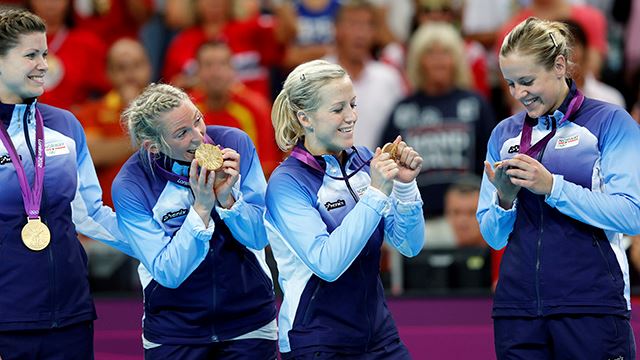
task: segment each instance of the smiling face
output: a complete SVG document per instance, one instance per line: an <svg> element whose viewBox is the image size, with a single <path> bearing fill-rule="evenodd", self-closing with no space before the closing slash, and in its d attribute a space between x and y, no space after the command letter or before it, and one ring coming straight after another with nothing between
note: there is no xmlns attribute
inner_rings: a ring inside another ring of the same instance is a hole
<svg viewBox="0 0 640 360"><path fill-rule="evenodd" d="M48 52L47 47L46 34L42 32L35 32L19 36L17 45L9 50L4 56L0 56L0 101L7 104L11 104L22 103L27 99L39 96L44 92L44 77L48 69L46 58Z"/></svg>
<svg viewBox="0 0 640 360"><path fill-rule="evenodd" d="M564 56L558 56L552 68L547 70L542 66L536 63L535 58L530 55L521 55L517 52L513 52L506 56L500 56L500 67L503 77L508 85L511 96L523 105L531 118L536 118L554 111L561 105L569 90L568 86L565 80L566 70L566 62Z"/></svg>
<svg viewBox="0 0 640 360"><path fill-rule="evenodd" d="M161 149L159 150L176 160L190 162L194 159L196 148L204 142L204 136L206 129L202 115L193 104L191 101L183 101L180 106L162 115L158 121L161 127L162 135L170 149Z"/></svg>
<svg viewBox="0 0 640 360"><path fill-rule="evenodd" d="M313 155L330 154L338 155L342 150L353 147L353 133L355 124L357 120L355 92L350 78L346 76L340 79L331 80L319 90L319 105L316 111L308 112L304 115L297 115L303 127L314 129L305 135L305 146Z"/></svg>

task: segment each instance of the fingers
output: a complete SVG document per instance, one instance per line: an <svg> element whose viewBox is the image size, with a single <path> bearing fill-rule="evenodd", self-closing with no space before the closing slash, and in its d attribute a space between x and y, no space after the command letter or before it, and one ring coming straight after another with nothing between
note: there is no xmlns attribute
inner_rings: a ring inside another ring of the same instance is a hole
<svg viewBox="0 0 640 360"><path fill-rule="evenodd" d="M198 163L196 159L195 159L191 162L189 172L189 181L191 186L194 186L197 182L197 173Z"/></svg>
<svg viewBox="0 0 640 360"><path fill-rule="evenodd" d="M495 174L494 170L491 165L488 161L484 161L484 171L487 176L490 180L494 178Z"/></svg>
<svg viewBox="0 0 640 360"><path fill-rule="evenodd" d="M397 145L398 145L402 142L402 138L399 134L396 138L397 139L394 139L393 143Z"/></svg>

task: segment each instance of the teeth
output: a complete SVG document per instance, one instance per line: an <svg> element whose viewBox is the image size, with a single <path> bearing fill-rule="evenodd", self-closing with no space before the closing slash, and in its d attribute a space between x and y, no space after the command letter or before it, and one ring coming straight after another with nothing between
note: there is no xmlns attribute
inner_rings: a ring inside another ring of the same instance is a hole
<svg viewBox="0 0 640 360"><path fill-rule="evenodd" d="M524 105L527 106L533 103L537 98L534 98L530 99L526 101L523 102Z"/></svg>
<svg viewBox="0 0 640 360"><path fill-rule="evenodd" d="M350 127L351 128L338 129L338 131L345 133L351 132L354 129Z"/></svg>

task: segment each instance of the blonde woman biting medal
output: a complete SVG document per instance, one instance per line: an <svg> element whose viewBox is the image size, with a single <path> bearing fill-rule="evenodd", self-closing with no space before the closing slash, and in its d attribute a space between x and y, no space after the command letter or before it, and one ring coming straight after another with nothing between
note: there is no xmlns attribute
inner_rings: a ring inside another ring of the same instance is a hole
<svg viewBox="0 0 640 360"><path fill-rule="evenodd" d="M266 183L255 148L248 135L239 129L221 126L206 126L202 114L182 90L166 84L152 84L139 95L123 113L132 141L140 150L125 163L114 181L112 194L120 225L141 263L139 274L144 293L143 345L146 359L221 359L274 360L277 355L276 345L277 329L273 286L264 255L267 239L262 219Z"/></svg>
<svg viewBox="0 0 640 360"><path fill-rule="evenodd" d="M44 80L48 69L46 29L42 19L26 11L2 9L0 15L0 183L0 295L0 356L9 359L93 359L93 321L96 315L89 289L86 254L77 238L79 232L131 254L131 250L118 230L115 216L111 209L102 205L102 195L80 123L68 111L38 103L37 99L44 91Z"/></svg>

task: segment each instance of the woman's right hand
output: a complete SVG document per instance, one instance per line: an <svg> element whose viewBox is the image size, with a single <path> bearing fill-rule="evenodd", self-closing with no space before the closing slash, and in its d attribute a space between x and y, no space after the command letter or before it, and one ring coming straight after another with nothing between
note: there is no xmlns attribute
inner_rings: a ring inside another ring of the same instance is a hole
<svg viewBox="0 0 640 360"><path fill-rule="evenodd" d="M392 157L387 153L383 153L378 146L371 162L370 167L371 186L381 191L388 196L390 194L393 187L393 181L398 173L399 169L398 165Z"/></svg>
<svg viewBox="0 0 640 360"><path fill-rule="evenodd" d="M500 206L505 209L510 209L517 196L517 194L521 187L514 185L511 181L510 176L506 174L507 167L501 164L494 169L489 162L485 161L484 163L485 173L487 177L497 190Z"/></svg>
<svg viewBox="0 0 640 360"><path fill-rule="evenodd" d="M214 190L215 172L213 171L207 171L206 167L201 167L198 172L198 161L194 159L191 163L189 173L189 183L195 197L193 207L203 221L204 225L208 226L211 212L216 202L216 198Z"/></svg>

